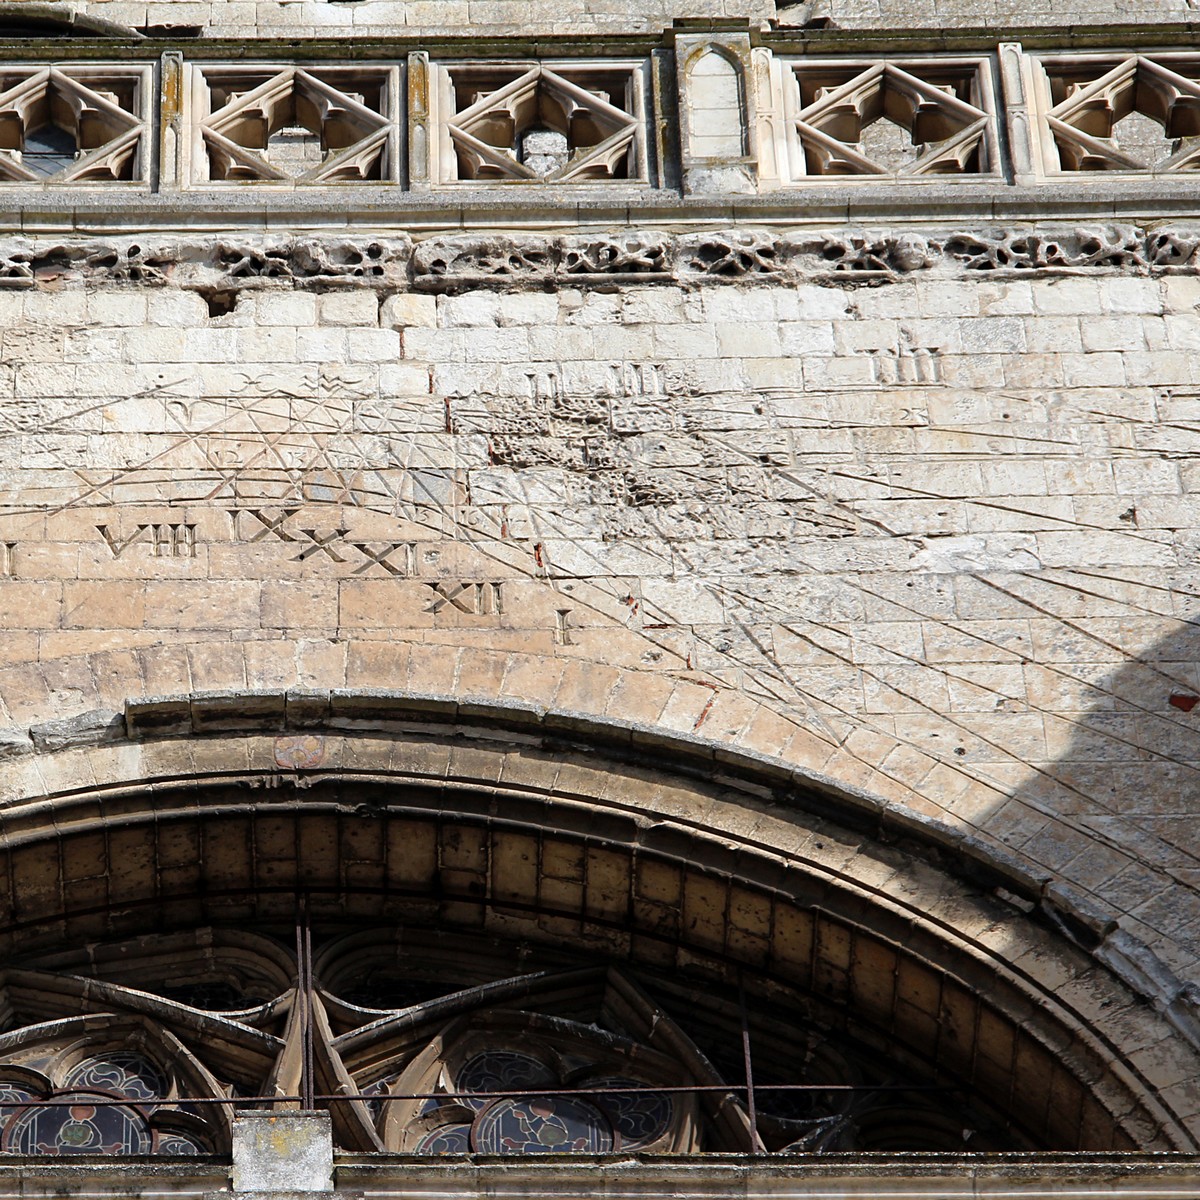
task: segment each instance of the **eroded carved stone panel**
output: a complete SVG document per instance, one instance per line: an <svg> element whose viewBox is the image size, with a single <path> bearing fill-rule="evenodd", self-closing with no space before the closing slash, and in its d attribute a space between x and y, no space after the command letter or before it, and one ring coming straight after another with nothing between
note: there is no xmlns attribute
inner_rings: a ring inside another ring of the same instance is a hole
<svg viewBox="0 0 1200 1200"><path fill-rule="evenodd" d="M435 126L429 175L433 182L603 183L617 180L648 181L645 97L647 65L642 62L585 60L581 61L431 63L431 97Z"/></svg>
<svg viewBox="0 0 1200 1200"><path fill-rule="evenodd" d="M397 181L399 168L398 67L277 67L259 66L199 66L191 68L191 95L194 129L190 149L192 182L323 184Z"/></svg>
<svg viewBox="0 0 1200 1200"><path fill-rule="evenodd" d="M70 63L35 66L6 66L0 69L0 183L39 184L147 183L150 162L147 141L150 116L151 70L149 66L108 66Z"/></svg>

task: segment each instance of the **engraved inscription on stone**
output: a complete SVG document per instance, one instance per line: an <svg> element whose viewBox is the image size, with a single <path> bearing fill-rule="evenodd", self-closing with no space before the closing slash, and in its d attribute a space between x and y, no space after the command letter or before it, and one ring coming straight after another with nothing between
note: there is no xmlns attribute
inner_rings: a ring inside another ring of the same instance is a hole
<svg viewBox="0 0 1200 1200"><path fill-rule="evenodd" d="M666 391L662 366L657 364L641 364L629 362L611 364L614 395L627 397L644 396L663 396Z"/></svg>
<svg viewBox="0 0 1200 1200"><path fill-rule="evenodd" d="M571 634L570 619L571 609L557 609L556 614L555 639L556 644L565 646L574 644Z"/></svg>
<svg viewBox="0 0 1200 1200"><path fill-rule="evenodd" d="M416 544L408 542L395 542L384 544L373 544L354 542L353 547L364 555L365 561L354 569L353 574L364 574L376 565L394 577L405 578L412 577L416 572Z"/></svg>
<svg viewBox="0 0 1200 1200"><path fill-rule="evenodd" d="M109 525L99 525L95 526L116 559L120 558L132 545L141 544L148 546L154 557L194 558L196 553L196 525L191 523L180 522L176 523L139 523L132 534L125 537L115 534Z"/></svg>
<svg viewBox="0 0 1200 1200"><path fill-rule="evenodd" d="M300 512L299 508L282 509L275 514L259 509L240 509L231 511L230 516L233 523L235 535L250 543L258 542L272 535L285 542L293 542L297 539L287 530L283 528L286 522ZM243 516L251 518L258 525L251 531L243 532Z"/></svg>
<svg viewBox="0 0 1200 1200"><path fill-rule="evenodd" d="M943 382L940 349L917 345L911 334L903 330L898 346L866 349L862 351L870 360L873 379L880 384L939 384Z"/></svg>
<svg viewBox="0 0 1200 1200"><path fill-rule="evenodd" d="M434 595L425 612L435 613L450 608L472 615L499 615L502 611L502 584L497 582L463 582L441 581L427 583Z"/></svg>
<svg viewBox="0 0 1200 1200"><path fill-rule="evenodd" d="M323 555L336 563L342 563L347 560L335 550L334 546L344 538L349 531L345 529L336 529L326 532L321 532L316 529L300 529L301 539L291 538L294 542L305 538L308 542L292 560L298 562L305 561L317 554Z"/></svg>

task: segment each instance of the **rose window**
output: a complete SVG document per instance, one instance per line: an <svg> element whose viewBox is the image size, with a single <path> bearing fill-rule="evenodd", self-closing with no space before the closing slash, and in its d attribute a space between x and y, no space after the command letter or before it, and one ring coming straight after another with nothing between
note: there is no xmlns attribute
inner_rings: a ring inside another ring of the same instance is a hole
<svg viewBox="0 0 1200 1200"><path fill-rule="evenodd" d="M329 1109L336 1146L345 1151L451 1155L761 1152L888 1148L956 1150L969 1126L973 1148L1004 1148L1025 1143L982 1113L965 1118L961 1097L907 1079L903 1068L792 1019L790 1008L760 995L749 1004L718 982L636 970L487 938L412 930L331 931L288 945L282 935L206 929L63 951L9 967L2 979L7 1026L0 1034L0 1152L28 1155L227 1155L234 1110Z"/></svg>

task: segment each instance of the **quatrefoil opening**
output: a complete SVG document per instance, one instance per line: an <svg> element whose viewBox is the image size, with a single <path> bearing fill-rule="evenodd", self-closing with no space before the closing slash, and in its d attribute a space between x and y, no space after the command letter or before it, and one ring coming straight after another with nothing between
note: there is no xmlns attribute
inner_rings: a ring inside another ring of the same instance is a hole
<svg viewBox="0 0 1200 1200"><path fill-rule="evenodd" d="M1048 72L1053 105L1046 118L1063 171L1186 171L1200 168L1200 83L1163 64L1141 56L1133 56L1090 80Z"/></svg>
<svg viewBox="0 0 1200 1200"><path fill-rule="evenodd" d="M458 180L571 182L622 179L636 176L638 118L612 101L617 97L632 108L629 76L613 80L585 78L581 83L539 63L511 78L478 78L473 74L453 79L455 100L464 106L449 117L445 125L457 160Z"/></svg>
<svg viewBox="0 0 1200 1200"><path fill-rule="evenodd" d="M31 70L0 73L0 181L35 183L117 182L134 180L140 176L144 122L139 116L141 72L91 75L85 78L55 66Z"/></svg>
<svg viewBox="0 0 1200 1200"><path fill-rule="evenodd" d="M353 79L353 92L303 68L284 68L265 77L209 77L210 114L199 125L210 179L228 182L266 181L304 183L358 182L388 178L390 171L390 146L393 124L387 113L387 87L381 79Z"/></svg>
<svg viewBox="0 0 1200 1200"><path fill-rule="evenodd" d="M822 78L796 69L802 104L794 122L803 151L803 173L812 176L908 176L973 174L991 170L990 115L965 97L973 94L974 72L944 83L924 78L891 63L876 63L846 78Z"/></svg>

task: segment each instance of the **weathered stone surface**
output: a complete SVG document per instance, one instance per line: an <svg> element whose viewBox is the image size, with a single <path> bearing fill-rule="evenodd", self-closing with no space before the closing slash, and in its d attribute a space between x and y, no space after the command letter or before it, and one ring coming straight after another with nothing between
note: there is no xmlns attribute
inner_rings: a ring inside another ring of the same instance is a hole
<svg viewBox="0 0 1200 1200"><path fill-rule="evenodd" d="M329 1112L283 1113L241 1113L233 1122L232 1188L238 1194L302 1194L331 1192L333 1173L333 1145Z"/></svg>

